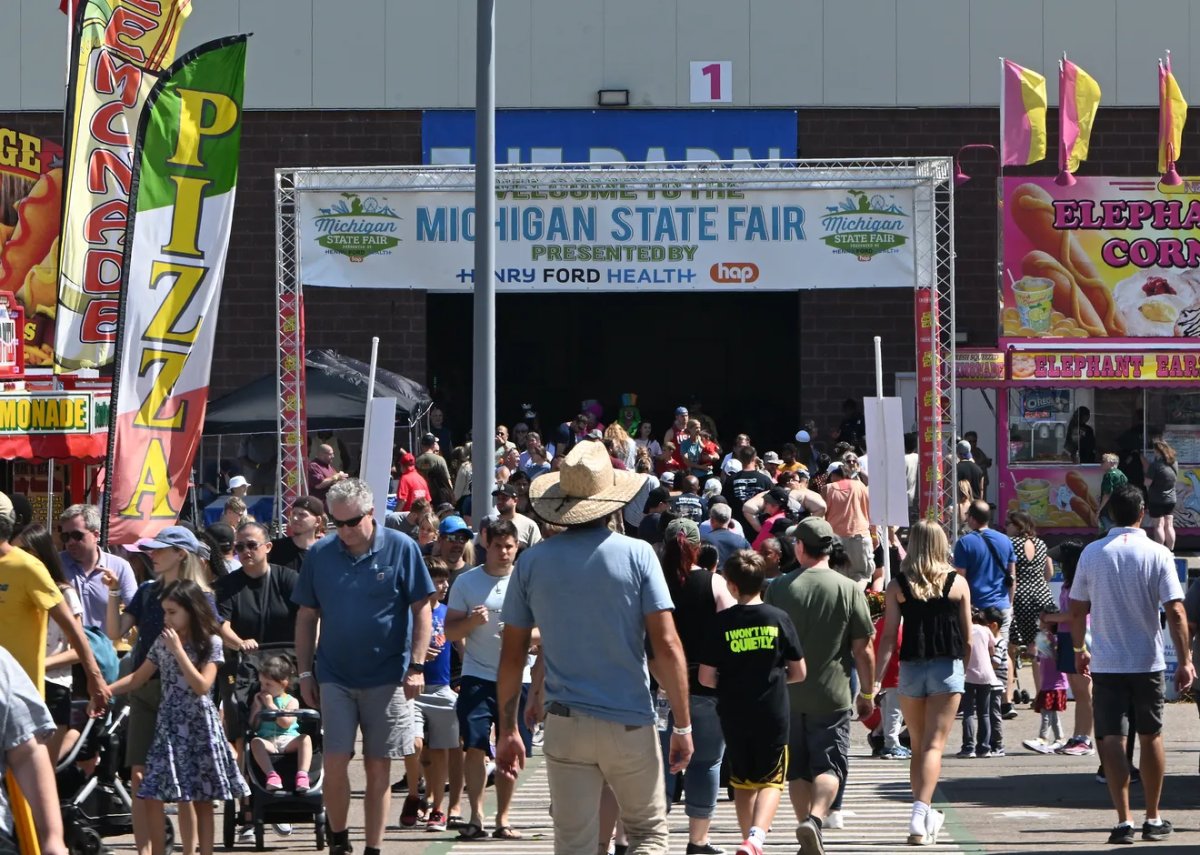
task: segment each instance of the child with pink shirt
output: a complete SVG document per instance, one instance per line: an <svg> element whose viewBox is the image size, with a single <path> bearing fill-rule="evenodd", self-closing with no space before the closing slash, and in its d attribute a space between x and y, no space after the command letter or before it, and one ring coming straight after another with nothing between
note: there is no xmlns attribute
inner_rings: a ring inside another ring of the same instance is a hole
<svg viewBox="0 0 1200 855"><path fill-rule="evenodd" d="M1059 714L1067 709L1067 693L1068 683L1066 675L1059 670L1053 637L1048 631L1042 631L1038 641L1038 660L1041 676L1041 688L1034 702L1034 711L1042 713L1038 739L1024 740L1023 744L1027 749L1044 754L1053 753L1065 744L1062 725Z"/></svg>

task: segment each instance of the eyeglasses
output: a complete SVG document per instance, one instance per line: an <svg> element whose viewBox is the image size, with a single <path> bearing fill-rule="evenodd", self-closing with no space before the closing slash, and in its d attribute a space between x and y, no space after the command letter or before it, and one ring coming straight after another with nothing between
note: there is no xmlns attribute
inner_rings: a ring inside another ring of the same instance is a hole
<svg viewBox="0 0 1200 855"><path fill-rule="evenodd" d="M64 541L68 540L72 540L76 542L82 542L88 532L75 530L76 531L60 531L60 534Z"/></svg>
<svg viewBox="0 0 1200 855"><path fill-rule="evenodd" d="M341 520L331 517L331 520L336 528L347 527L352 527L356 526L373 511L369 511L345 520Z"/></svg>
<svg viewBox="0 0 1200 855"><path fill-rule="evenodd" d="M249 551L254 551L264 544L253 541L247 541L245 542L234 542L234 550L238 552Z"/></svg>

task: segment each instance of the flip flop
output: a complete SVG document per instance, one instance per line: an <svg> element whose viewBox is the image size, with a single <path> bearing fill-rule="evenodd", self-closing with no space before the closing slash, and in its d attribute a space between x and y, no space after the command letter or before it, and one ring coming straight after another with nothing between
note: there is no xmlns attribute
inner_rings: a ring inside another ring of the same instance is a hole
<svg viewBox="0 0 1200 855"><path fill-rule="evenodd" d="M468 823L461 828L458 835L457 840L464 841L473 841L487 838L487 834L482 827L473 823Z"/></svg>
<svg viewBox="0 0 1200 855"><path fill-rule="evenodd" d="M517 840L522 839L523 835L510 826L497 826L492 835L493 839L512 840Z"/></svg>

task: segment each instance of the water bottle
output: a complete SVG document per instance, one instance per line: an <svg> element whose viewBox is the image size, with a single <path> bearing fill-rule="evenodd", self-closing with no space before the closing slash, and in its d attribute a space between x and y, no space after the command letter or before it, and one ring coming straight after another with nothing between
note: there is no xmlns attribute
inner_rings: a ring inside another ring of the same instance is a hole
<svg viewBox="0 0 1200 855"><path fill-rule="evenodd" d="M660 689L656 697L655 706L655 710L657 718L657 727L658 731L663 732L667 731L669 726L670 704L665 692Z"/></svg>

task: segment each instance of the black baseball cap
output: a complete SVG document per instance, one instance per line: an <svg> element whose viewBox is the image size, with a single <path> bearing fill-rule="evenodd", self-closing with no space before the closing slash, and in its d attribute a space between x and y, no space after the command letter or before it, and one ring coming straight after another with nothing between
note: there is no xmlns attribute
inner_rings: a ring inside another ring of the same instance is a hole
<svg viewBox="0 0 1200 855"><path fill-rule="evenodd" d="M325 506L322 500L313 495L299 497L292 505L293 510L299 508L303 509L316 516L324 516L326 512Z"/></svg>
<svg viewBox="0 0 1200 855"><path fill-rule="evenodd" d="M658 487L651 490L648 495L645 507L654 507L660 504L665 503L670 501L670 495L668 491L662 487Z"/></svg>
<svg viewBox="0 0 1200 855"><path fill-rule="evenodd" d="M789 492L783 487L776 486L771 488L768 492L766 500L781 508L787 508L789 501Z"/></svg>
<svg viewBox="0 0 1200 855"><path fill-rule="evenodd" d="M497 486L492 492L493 497L501 495L514 499L518 498L518 494L516 490L512 485L506 483Z"/></svg>

